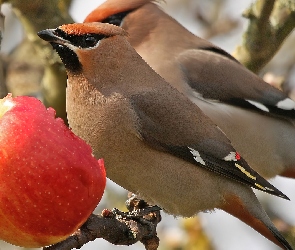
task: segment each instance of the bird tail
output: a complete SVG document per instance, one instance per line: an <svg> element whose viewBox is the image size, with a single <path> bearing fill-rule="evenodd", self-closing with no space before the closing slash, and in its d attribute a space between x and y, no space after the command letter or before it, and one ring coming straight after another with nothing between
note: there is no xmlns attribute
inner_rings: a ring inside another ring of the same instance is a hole
<svg viewBox="0 0 295 250"><path fill-rule="evenodd" d="M244 197L239 194L239 196L232 194L225 196L225 203L219 208L239 219L254 229L268 239L280 247L287 250L291 250L293 249L290 245L274 225L264 210L253 192L247 192L247 195L244 191Z"/></svg>
<svg viewBox="0 0 295 250"><path fill-rule="evenodd" d="M280 172L280 176L288 177L289 178L294 178L295 180L295 166L285 169L281 174Z"/></svg>

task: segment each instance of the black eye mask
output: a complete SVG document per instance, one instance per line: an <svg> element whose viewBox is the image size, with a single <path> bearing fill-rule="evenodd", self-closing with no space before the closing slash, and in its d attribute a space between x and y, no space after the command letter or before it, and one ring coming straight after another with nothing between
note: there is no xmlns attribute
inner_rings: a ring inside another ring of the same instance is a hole
<svg viewBox="0 0 295 250"><path fill-rule="evenodd" d="M93 47L101 40L107 37L109 36L107 36L99 34L95 34L91 33L80 35L70 35L66 33L62 30L60 29L56 29L56 35L63 38L68 41L73 45L80 48L89 48Z"/></svg>
<svg viewBox="0 0 295 250"><path fill-rule="evenodd" d="M122 22L126 15L127 15L134 10L129 10L131 11L127 11L119 13L112 15L101 21L103 23L108 23L118 26L120 26Z"/></svg>

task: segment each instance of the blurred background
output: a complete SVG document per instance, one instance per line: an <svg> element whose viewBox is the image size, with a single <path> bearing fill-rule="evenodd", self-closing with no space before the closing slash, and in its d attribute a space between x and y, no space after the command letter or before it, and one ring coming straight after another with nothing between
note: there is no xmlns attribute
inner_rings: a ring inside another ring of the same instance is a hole
<svg viewBox="0 0 295 250"><path fill-rule="evenodd" d="M34 36L35 30L30 27L24 27L23 16L17 9L13 10L10 3L3 3L1 10L5 17L5 26L1 48L1 66L0 70L1 88L0 93L3 97L7 91L17 95L31 95L40 98L46 105L54 107L59 115L66 120L64 112L60 107L64 104L64 89L60 89L60 85L54 84L61 80L56 78L56 72L62 72L58 77L66 79L62 66L52 49L44 46L38 38ZM163 213L163 219L158 228L158 233L160 240L160 250L170 249L175 250L187 249L194 250L274 250L278 248L256 232L233 217L220 211L206 213L200 213L197 217L189 219L176 218ZM230 53L234 52L237 46L242 44L242 37L248 25L248 20L241 15L254 2L250 0L237 1L233 0L213 0L209 1L193 0L167 0L160 3L163 9L193 33L214 43ZM283 232L291 244L295 247L295 180L279 177L270 181L292 200L286 201L260 192L256 192L259 199L279 230ZM294 96L295 82L295 34L293 30L273 59L257 73L271 84ZM88 13L100 4L104 0L75 0L55 1L48 1L53 6L49 15L50 20L46 20L46 13L38 13L40 19L44 15L44 20L36 24L46 28L52 28L64 23L73 22L82 22ZM104 208L116 207L124 210L124 203L127 198L127 192L108 180L108 187L103 199L95 211L97 214ZM82 247L83 250L98 249L112 250L117 249L144 249L143 245L137 244L128 247L120 246L114 246L104 240L98 239ZM20 8L35 8L41 2L32 0L28 1L15 0L3 2L10 2L14 5L20 5ZM0 241L0 250L22 249ZM59 19L55 15L55 11L59 13ZM58 23L54 27L52 23Z"/></svg>

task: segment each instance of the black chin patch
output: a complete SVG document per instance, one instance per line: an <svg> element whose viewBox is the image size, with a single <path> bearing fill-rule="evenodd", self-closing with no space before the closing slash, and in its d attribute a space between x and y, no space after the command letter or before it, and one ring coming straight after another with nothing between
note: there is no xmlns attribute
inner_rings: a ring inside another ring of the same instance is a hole
<svg viewBox="0 0 295 250"><path fill-rule="evenodd" d="M51 42L50 45L51 44L54 50L56 50L62 61L65 66L66 70L72 73L78 73L82 71L82 66L76 54L76 53L69 48L67 46Z"/></svg>

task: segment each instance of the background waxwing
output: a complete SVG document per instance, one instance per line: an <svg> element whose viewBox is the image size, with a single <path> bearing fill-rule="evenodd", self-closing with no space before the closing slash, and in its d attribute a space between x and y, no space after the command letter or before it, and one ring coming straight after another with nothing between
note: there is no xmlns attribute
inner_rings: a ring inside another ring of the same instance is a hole
<svg viewBox="0 0 295 250"><path fill-rule="evenodd" d="M293 249L271 222L252 191L251 187L288 199L288 198L254 171L231 145L224 133L195 105L151 69L126 40L126 31L111 24L91 23L88 24L71 24L38 32L39 36L50 43L60 56L66 68L68 76L67 97L67 108L69 123L73 131L91 145L95 156L104 158L108 177L126 189L139 195L147 201L158 205L172 215L191 216L200 211L212 210L216 208L224 210L243 221L283 249Z"/></svg>
<svg viewBox="0 0 295 250"><path fill-rule="evenodd" d="M289 177L295 178L295 102L279 90L271 86L243 66L225 51L207 41L192 34L171 17L161 10L156 1L146 0L108 0L93 11L86 17L85 22L108 22L123 27L129 34L128 39L131 44L147 63L169 83L187 96L193 103L197 104L208 117L223 130L234 146L254 169L266 178L271 178L278 174Z"/></svg>

